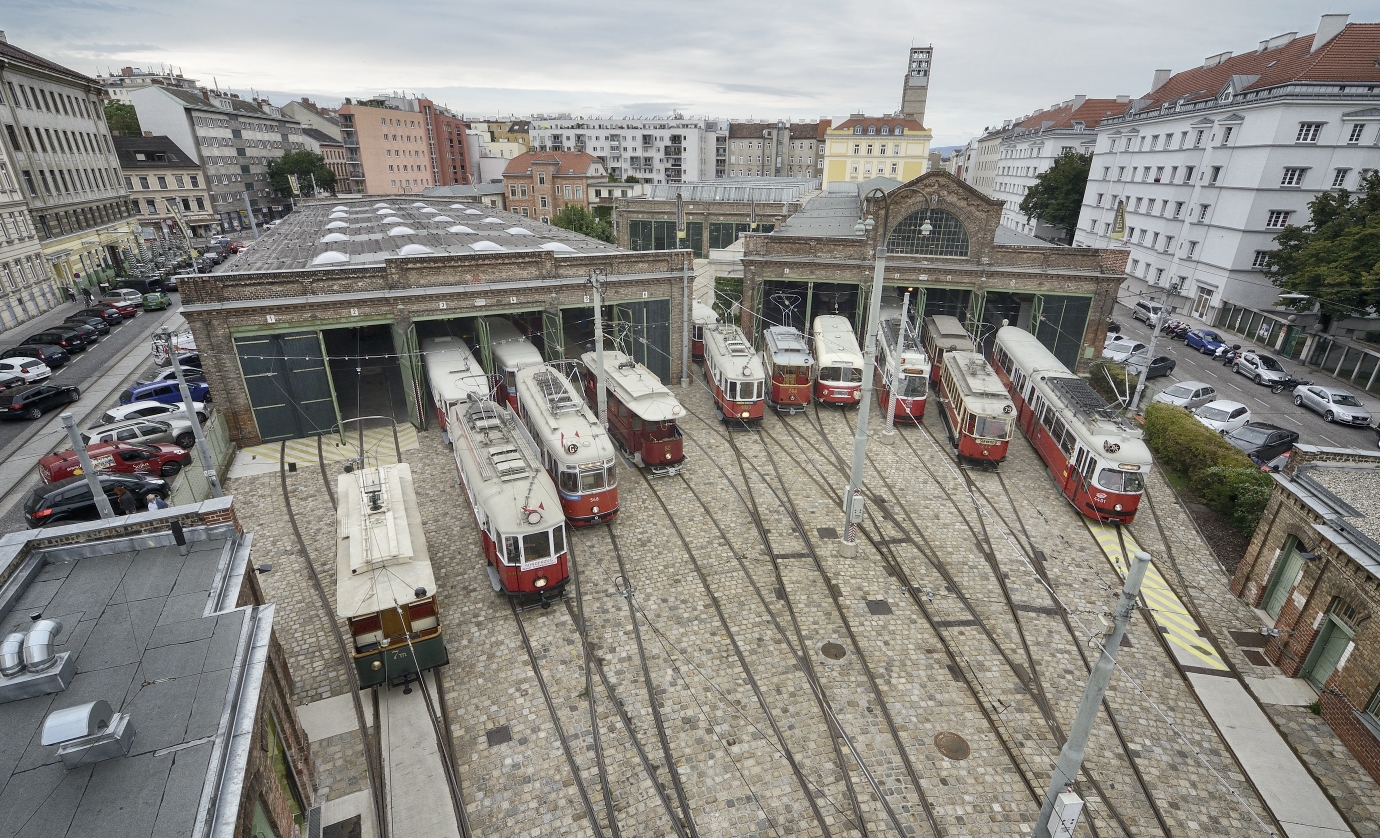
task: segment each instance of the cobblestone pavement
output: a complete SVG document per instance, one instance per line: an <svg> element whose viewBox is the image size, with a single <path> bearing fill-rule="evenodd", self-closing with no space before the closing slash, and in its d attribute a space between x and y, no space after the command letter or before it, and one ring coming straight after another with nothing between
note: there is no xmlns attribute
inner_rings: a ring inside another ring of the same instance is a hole
<svg viewBox="0 0 1380 838"><path fill-rule="evenodd" d="M489 588L473 523L449 452L435 429L422 433L412 463L438 587L451 662L440 674L470 827L480 836L610 835L609 810L623 835L672 835L676 818L703 835L859 836L858 815L869 833L892 833L891 810L907 835L930 835L925 802L945 835L1028 835L1058 747L1030 689L1027 657L982 541L985 522L995 563L1017 604L1036 670L1060 725L1070 724L1087 676L1085 664L1030 567L1026 548L1042 549L1058 595L1088 632L1101 631L1121 583L1077 515L1054 490L1032 449L1018 437L1000 474L973 473L981 492L971 496L942 441L923 428L901 428L896 446L872 445L867 487L879 500L863 527L884 549L863 541L856 559L842 559L828 530L841 525L837 499L847 476L824 436L846 457L854 412L765 418L762 434L722 427L702 386L684 389L687 466L680 477L645 479L625 465L620 480L621 513L613 524L572 534L589 642L634 728L628 732L598 678L587 692L582 649L572 616L561 606L521 614L578 769L569 767L509 607ZM1257 835L1268 816L1168 656L1141 620L1133 628L1107 699L1131 745L1125 753L1102 715L1086 762L1107 799L1082 783L1099 836L1163 834L1130 766L1133 758L1173 834ZM241 520L255 535L256 562L275 565L261 580L268 597L282 604L276 621L303 704L347 690L347 676L283 510L277 473L234 480ZM334 513L318 465L303 462L287 477L292 506L329 599L334 600ZM1238 606L1190 524L1165 523L1174 536L1174 561L1210 621ZM314 744L331 799L367 785L357 732ZM894 559L922 592L940 628L931 627L883 559ZM993 636L986 636L931 562L941 560ZM944 731L966 739L970 755L950 760L935 744ZM1136 537L1160 557L1161 543L1149 523L1136 524ZM598 770L588 701L592 694L605 772ZM646 681L648 677L672 758L667 766ZM1338 781L1333 794L1364 800L1363 787ZM975 685L976 694L954 674L944 643ZM592 824L578 793L577 774L596 813ZM1195 751L1242 797L1234 801ZM690 811L681 812L672 772L682 786ZM637 653L632 614L641 630L645 658ZM1224 649L1244 671L1249 667L1230 643ZM755 503L762 516L760 533L748 509ZM651 765L650 777L633 743L638 742ZM1169 516L1167 488L1156 509ZM340 466L327 464L332 487Z"/></svg>

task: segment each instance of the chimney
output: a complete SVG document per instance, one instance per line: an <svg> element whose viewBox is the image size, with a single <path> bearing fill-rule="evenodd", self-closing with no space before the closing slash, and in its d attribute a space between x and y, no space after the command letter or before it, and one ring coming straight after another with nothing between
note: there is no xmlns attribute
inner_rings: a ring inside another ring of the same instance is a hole
<svg viewBox="0 0 1380 838"><path fill-rule="evenodd" d="M7 37L4 30L0 30L0 43L8 43Z"/></svg>
<svg viewBox="0 0 1380 838"><path fill-rule="evenodd" d="M1071 110L1075 111L1078 110L1087 99L1087 96L1081 94L1075 96L1071 101Z"/></svg>
<svg viewBox="0 0 1380 838"><path fill-rule="evenodd" d="M1172 76L1172 69L1157 69L1154 74L1150 91L1152 93L1162 87Z"/></svg>
<svg viewBox="0 0 1380 838"><path fill-rule="evenodd" d="M1342 32L1346 26L1349 18L1349 14L1326 14L1321 17L1318 29L1314 37L1310 50L1310 54L1315 52Z"/></svg>
<svg viewBox="0 0 1380 838"><path fill-rule="evenodd" d="M1125 94L1121 94L1116 96L1116 102L1119 104L1127 104L1131 101L1129 95Z"/></svg>

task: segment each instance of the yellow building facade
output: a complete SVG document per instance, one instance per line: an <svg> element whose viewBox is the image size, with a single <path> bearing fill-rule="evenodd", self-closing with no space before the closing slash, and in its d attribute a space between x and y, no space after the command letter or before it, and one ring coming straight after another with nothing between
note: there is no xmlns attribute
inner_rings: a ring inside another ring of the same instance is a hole
<svg viewBox="0 0 1380 838"><path fill-rule="evenodd" d="M906 182L927 172L932 133L917 121L896 116L873 117L855 115L825 131L824 183L843 181L865 181L878 176Z"/></svg>

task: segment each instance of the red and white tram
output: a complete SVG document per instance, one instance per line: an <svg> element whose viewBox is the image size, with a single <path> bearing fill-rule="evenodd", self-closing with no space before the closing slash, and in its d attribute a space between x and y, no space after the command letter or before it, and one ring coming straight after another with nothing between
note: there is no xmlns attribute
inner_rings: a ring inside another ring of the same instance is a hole
<svg viewBox="0 0 1380 838"><path fill-rule="evenodd" d="M515 598L539 598L544 605L560 595L569 578L567 536L557 488L540 464L509 407L484 398L450 406L448 420L457 467L481 536L492 588Z"/></svg>
<svg viewBox="0 0 1380 838"><path fill-rule="evenodd" d="M815 364L806 337L797 328L786 326L771 326L764 331L766 373L769 382L767 400L777 411L790 414L803 411L811 401L812 381Z"/></svg>
<svg viewBox="0 0 1380 838"><path fill-rule="evenodd" d="M762 355L753 350L739 327L728 324L717 324L704 327L704 370L706 379L714 395L717 411L724 420L755 421L763 418L765 373Z"/></svg>
<svg viewBox="0 0 1380 838"><path fill-rule="evenodd" d="M693 360L702 360L704 356L704 344L703 331L705 327L719 324L719 317L712 307L695 299L692 304L692 323L691 352Z"/></svg>
<svg viewBox="0 0 1380 838"><path fill-rule="evenodd" d="M656 475L673 475L679 472L684 461L682 433L676 422L686 414L683 406L651 370L619 351L604 351L604 371L598 368L596 355L593 351L582 355L581 360L590 374L585 378L586 395L590 404L597 404L597 380L605 374L609 430L614 439L632 458L637 465L648 468Z"/></svg>
<svg viewBox="0 0 1380 838"><path fill-rule="evenodd" d="M442 427L446 427L446 414L450 405L462 403L471 399L487 397L491 389L490 380L468 346L461 338L453 336L423 338L420 345L433 402Z"/></svg>
<svg viewBox="0 0 1380 838"><path fill-rule="evenodd" d="M814 392L815 397L822 402L847 406L859 404L865 363L850 321L845 317L838 315L819 315L814 320L813 327L814 353L818 363Z"/></svg>
<svg viewBox="0 0 1380 838"><path fill-rule="evenodd" d="M1124 421L1087 382L1072 373L1033 335L1017 327L1005 326L997 331L992 356L993 368L1012 396L1021 428L1049 468L1058 485L1080 513L1100 521L1123 524L1132 522L1145 487L1145 476L1153 463L1141 431Z"/></svg>
<svg viewBox="0 0 1380 838"><path fill-rule="evenodd" d="M997 464L1005 459L1016 418L1013 402L1001 380L981 354L974 352L950 351L945 354L938 386L941 413L949 438L961 459Z"/></svg>
<svg viewBox="0 0 1380 838"><path fill-rule="evenodd" d="M929 360L911 324L902 318L900 308L896 307L894 311L884 311L880 326L878 367L874 379L878 388L879 403L884 410L888 408L892 391L896 392L895 421L920 422L924 414L930 385L931 367ZM897 352L899 339L899 357Z"/></svg>
<svg viewBox="0 0 1380 838"><path fill-rule="evenodd" d="M952 350L956 351L977 352L977 346L959 319L950 315L932 315L924 318L923 345L932 365L931 380L938 379L941 374L941 365L944 352Z"/></svg>
<svg viewBox="0 0 1380 838"><path fill-rule="evenodd" d="M615 473L615 452L608 434L600 425L598 418L588 409L574 384L552 366L543 365L519 369L515 375L519 415L544 466L556 483L565 517L574 526L587 526L612 520L618 512L618 494Z"/></svg>
<svg viewBox="0 0 1380 838"><path fill-rule="evenodd" d="M498 317L484 317L483 321L489 337L495 375L500 378L500 393L512 407L517 408L516 383L516 373L523 368L542 365L546 362L534 344L508 320Z"/></svg>

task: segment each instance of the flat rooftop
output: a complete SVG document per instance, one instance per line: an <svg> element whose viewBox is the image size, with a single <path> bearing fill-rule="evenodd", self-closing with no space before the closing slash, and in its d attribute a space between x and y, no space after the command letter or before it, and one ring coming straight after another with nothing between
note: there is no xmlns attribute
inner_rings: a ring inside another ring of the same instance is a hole
<svg viewBox="0 0 1380 838"><path fill-rule="evenodd" d="M1300 467L1300 471L1360 514L1346 516L1346 522L1371 540L1380 543L1380 467L1357 464L1350 465L1340 463L1314 462Z"/></svg>
<svg viewBox="0 0 1380 838"><path fill-rule="evenodd" d="M407 196L357 198L303 205L265 233L235 262L232 274L338 266L360 267L383 264L384 260L419 255L452 255L548 249L560 254L623 253L617 246L533 219L476 204L438 198L429 199Z"/></svg>

